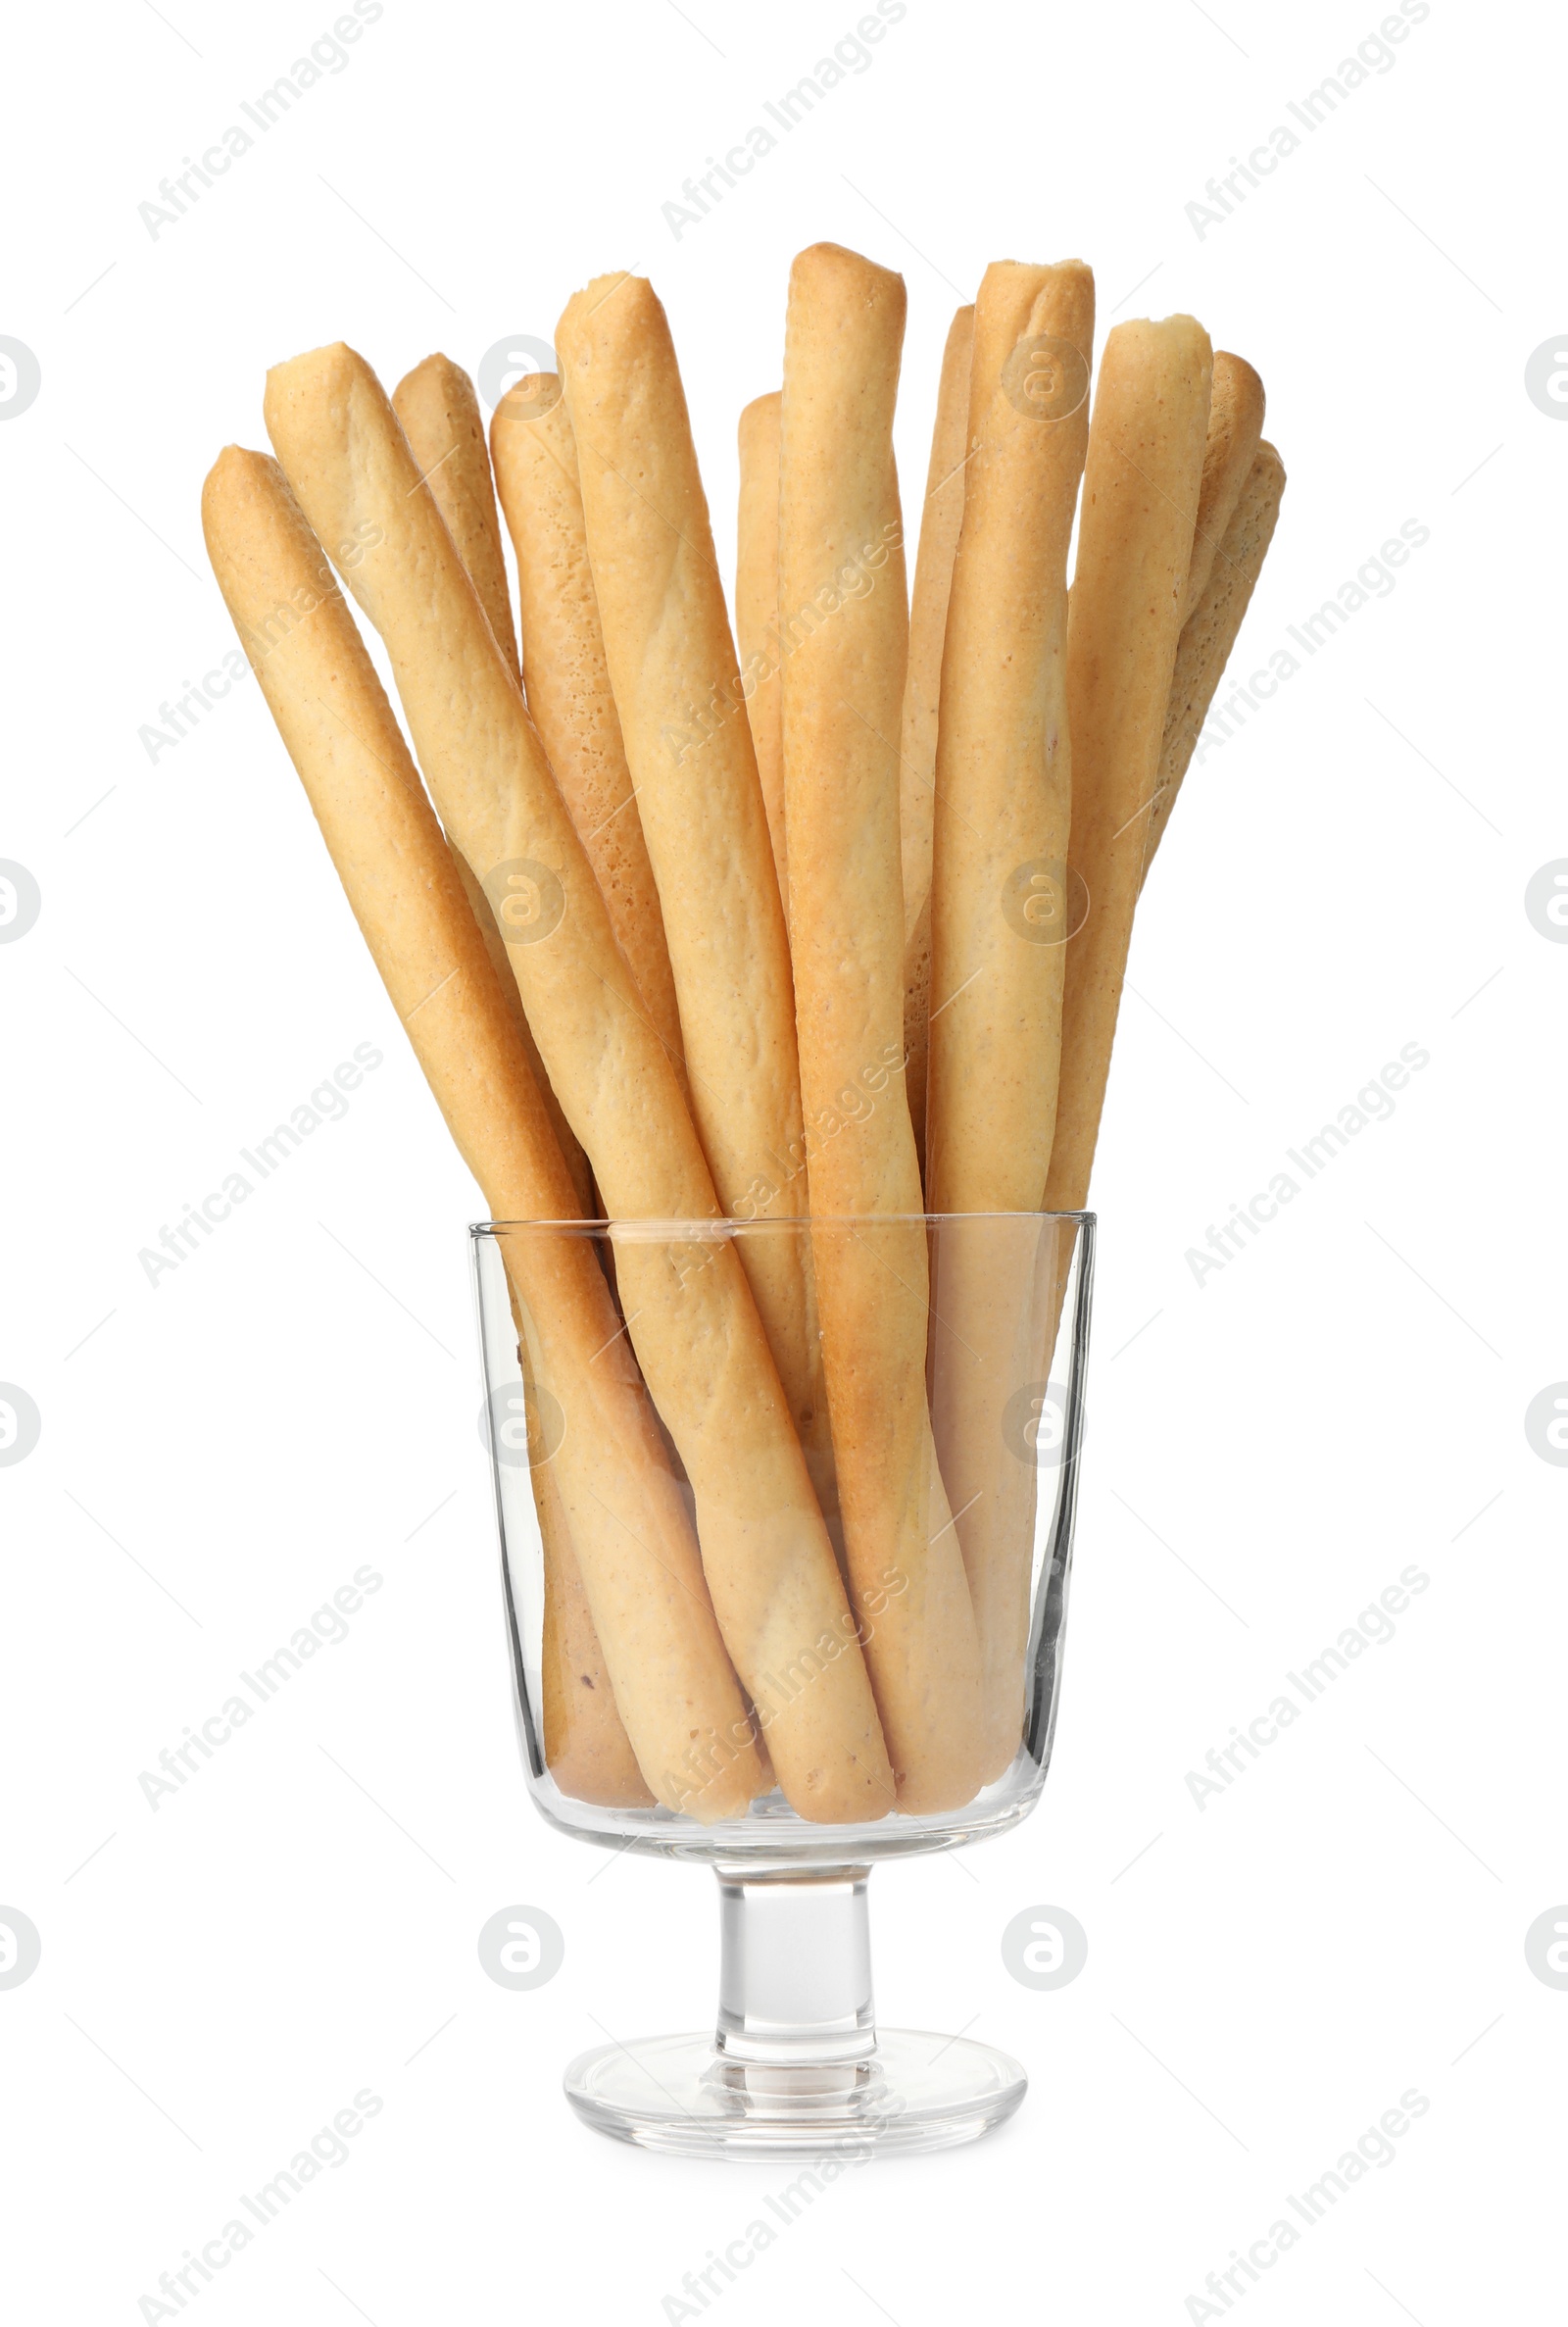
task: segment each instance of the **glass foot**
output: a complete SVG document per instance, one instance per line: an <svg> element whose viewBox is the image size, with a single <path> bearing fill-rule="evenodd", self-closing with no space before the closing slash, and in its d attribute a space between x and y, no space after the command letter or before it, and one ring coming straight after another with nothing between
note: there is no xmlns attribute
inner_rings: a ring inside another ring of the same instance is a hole
<svg viewBox="0 0 1568 2327"><path fill-rule="evenodd" d="M1027 2090L1026 2072L1006 2055L969 2040L925 2032L880 2029L869 2056L840 2063L780 2065L738 2060L716 2049L711 2034L656 2037L595 2049L572 2061L564 2076L565 2095L582 2119L603 2133L652 2150L681 2154L748 2159L783 2156L864 2161L873 2154L938 2150L975 2140L1015 2112Z"/></svg>

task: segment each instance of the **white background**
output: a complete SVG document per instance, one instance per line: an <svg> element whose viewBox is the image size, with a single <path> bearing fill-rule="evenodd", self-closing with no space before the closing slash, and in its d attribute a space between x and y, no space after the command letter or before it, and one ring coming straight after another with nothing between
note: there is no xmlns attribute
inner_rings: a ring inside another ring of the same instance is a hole
<svg viewBox="0 0 1568 2327"><path fill-rule="evenodd" d="M1004 1843L877 1874L872 1906L883 2017L994 2040L1032 2069L1024 2112L981 2147L849 2175L710 2308L750 2320L921 2323L1022 2306L1080 2323L1169 2320L1412 2087L1428 2113L1235 2307L1279 2323L1540 2317L1555 2277L1568 1999L1530 1973L1523 1934L1568 1892L1562 1803L1563 1474L1526 1443L1525 1406L1567 1372L1560 1229L1564 950L1530 925L1525 883L1568 848L1557 696L1564 427L1526 397L1526 359L1566 322L1559 219L1563 37L1545 13L1445 1L1232 216L1199 235L1185 208L1377 27L1380 0L1281 11L1262 0L1139 0L1115 10L909 3L906 20L712 214L675 238L661 208L853 27L855 0L535 8L393 0L332 74L156 240L136 209L328 27L332 6L101 3L12 23L4 331L37 354L42 392L0 427L8 711L0 850L40 884L38 924L1 952L7 1137L0 1374L37 1402L41 1441L1 1478L5 1791L0 1896L42 1932L40 1968L0 1997L9 2313L31 2322L120 2321L364 2087L383 2110L190 2308L219 2323L648 2318L790 2175L648 2158L579 2128L558 2091L563 2061L601 2037L702 2024L713 2007L717 1931L706 1873L604 1857L547 1832L524 1797L508 1700L463 1229L475 1210L250 680L154 766L137 729L234 644L200 549L200 477L222 442L259 444L266 365L341 335L393 380L434 346L468 366L510 334L545 338L574 286L615 265L649 271L670 311L727 560L738 408L777 379L789 255L831 236L904 270L911 293L900 456L912 527L947 321L992 257L1091 259L1102 320L1189 308L1261 370L1291 484L1240 654L1251 669L1410 519L1431 541L1189 781L1144 903L1093 1198L1104 1223L1078 1560L1057 1757L1040 1811ZM333 1646L155 1812L138 1773L368 1561L385 1581ZM136 1256L364 1041L386 1057L333 1122L156 1288ZM1185 1254L1409 1042L1431 1064L1243 1254L1199 1286ZM1200 1810L1186 1778L1412 1562L1430 1585L1295 1727ZM548 1988L509 1994L479 1969L479 1926L514 1902L546 1907L565 1931L565 1966ZM1007 1920L1041 1903L1069 1907L1089 1931L1088 1968L1056 1994L1019 1987L998 1951Z"/></svg>

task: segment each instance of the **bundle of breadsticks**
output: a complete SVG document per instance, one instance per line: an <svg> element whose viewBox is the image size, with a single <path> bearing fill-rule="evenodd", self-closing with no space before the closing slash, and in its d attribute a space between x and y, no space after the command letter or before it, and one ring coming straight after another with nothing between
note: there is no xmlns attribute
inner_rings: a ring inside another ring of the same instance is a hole
<svg viewBox="0 0 1568 2327"><path fill-rule="evenodd" d="M498 1222L688 1223L699 1240L575 1229L503 1235L523 1385L564 1418L530 1473L544 1565L543 1754L564 1796L728 1820L776 1787L804 1819L842 1823L955 1809L1008 1773L1024 1727L1035 1477L998 1455L1000 1406L1016 1383L1023 1292L984 1238L953 1234L941 1312L961 1360L928 1372L930 1215L1071 1213L1086 1204L1135 906L1255 583L1284 489L1256 373L1186 317L1119 324L1106 340L1092 400L1094 280L1084 265L994 264L948 335L910 606L892 435L906 302L901 277L843 248L819 244L792 265L780 388L742 414L735 625L725 604L679 370L663 310L646 279L611 273L572 297L558 327L559 372L519 380L484 429L469 377L434 354L388 394L361 356L336 344L270 371L264 413L276 459L229 446L206 478L202 517L213 569L372 957L458 1147ZM403 720L384 692L332 569L386 650ZM725 1218L809 1222L795 1234L701 1232Z"/></svg>

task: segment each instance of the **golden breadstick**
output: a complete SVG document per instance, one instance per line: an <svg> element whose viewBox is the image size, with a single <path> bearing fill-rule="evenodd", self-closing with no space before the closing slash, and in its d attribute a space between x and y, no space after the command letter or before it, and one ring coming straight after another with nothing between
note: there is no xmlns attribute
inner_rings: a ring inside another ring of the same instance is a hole
<svg viewBox="0 0 1568 2327"><path fill-rule="evenodd" d="M905 1021L906 1093L922 1174L925 1166L925 1119L931 947L930 900L939 699L944 636L953 568L963 511L974 308L962 306L953 318L944 352L911 600L907 665L902 713L900 793L901 853L905 916Z"/></svg>
<svg viewBox="0 0 1568 2327"><path fill-rule="evenodd" d="M1067 555L1088 433L1094 317L1094 277L1080 262L1047 268L1004 263L988 267L975 308L965 500L946 623L936 781L926 1185L929 1210L940 1213L1036 1213L1043 1202L1055 1112L1068 907L1066 869L1072 787L1066 713ZM1023 1719L1035 1471L1005 1458L1004 1408L1031 1373L1025 1347L1034 1295L1029 1237L994 1226L947 1231L933 1393L937 1447L968 1575L984 1668L987 1783L1007 1766L1018 1749Z"/></svg>
<svg viewBox="0 0 1568 2327"><path fill-rule="evenodd" d="M927 1263L920 1181L903 1081L903 908L898 820L898 737L906 660L907 613L892 425L905 314L903 279L840 247L820 244L796 257L790 278L781 429L780 608L793 642L782 666L791 923L817 1286L848 1565L903 1808L933 1811L969 1801L979 1784L979 1656L967 1583L936 1462L925 1394ZM902 1214L907 1224L859 1235L833 1220L856 1214Z"/></svg>
<svg viewBox="0 0 1568 2327"><path fill-rule="evenodd" d="M789 949L761 790L675 351L662 306L645 278L614 274L598 278L568 301L556 335L577 449L588 547L610 672L661 901L685 1043L693 1114L722 1209L735 1217L792 1216L806 1211L804 1149ZM744 1242L743 1261L819 1495L830 1477L827 1409L809 1290L795 1238Z"/></svg>
<svg viewBox="0 0 1568 2327"><path fill-rule="evenodd" d="M418 469L444 518L514 678L521 674L484 428L472 381L461 368L439 353L428 356L400 382L391 399Z"/></svg>
<svg viewBox="0 0 1568 2327"><path fill-rule="evenodd" d="M231 447L220 456L203 490L204 527L213 568L381 976L460 1150L497 1218L563 1217L571 1186L487 956L388 702L318 544L274 462ZM530 1339L532 1377L548 1382L566 1421L555 1458L564 1506L620 1711L644 1776L661 1801L710 1819L738 1813L756 1791L758 1767L743 1701L712 1615L699 1555L651 1405L618 1333L608 1288L587 1239L566 1234L508 1240L507 1262ZM705 1751L692 1757L694 1728Z"/></svg>
<svg viewBox="0 0 1568 2327"><path fill-rule="evenodd" d="M779 391L756 399L742 410L738 426L739 474L738 542L735 594L737 642L743 682L751 679L747 708L781 900L787 913L788 885L782 745L781 646L778 629L778 526Z"/></svg>
<svg viewBox="0 0 1568 2327"><path fill-rule="evenodd" d="M718 1213L711 1181L671 1063L636 993L599 889L521 700L378 381L363 360L341 345L299 358L269 374L267 422L306 513L342 552L344 578L384 640L416 749L447 827L495 899L513 968L547 1068L612 1218L690 1222L690 1263L662 1236L617 1244L617 1277L631 1341L691 1483L705 1570L726 1647L763 1719L782 1789L803 1816L839 1821L881 1814L891 1804L891 1773L839 1572L733 1240L703 1229Z"/></svg>
<svg viewBox="0 0 1568 2327"><path fill-rule="evenodd" d="M1091 422L1068 632L1067 686L1073 767L1071 864L1089 893L1086 920L1068 945L1056 1124L1046 1193L1048 1211L1077 1211L1086 1201L1160 758L1163 726L1191 560L1204 451L1212 358L1207 334L1190 316L1119 324L1105 344Z"/></svg>
<svg viewBox="0 0 1568 2327"><path fill-rule="evenodd" d="M1184 620L1190 620L1204 594L1217 554L1256 454L1264 419L1265 395L1260 377L1251 366L1230 352L1215 350L1203 470L1184 609Z"/></svg>
<svg viewBox="0 0 1568 2327"><path fill-rule="evenodd" d="M1159 843L1243 620L1275 528L1286 478L1281 459L1272 445L1261 443L1232 515L1202 599L1184 626L1178 648L1166 718L1156 799L1150 817L1144 876Z"/></svg>
<svg viewBox="0 0 1568 2327"><path fill-rule="evenodd" d="M946 624L936 773L927 1190L934 1213L1038 1210L1052 1147L1067 926L1066 859L1072 791L1065 696L1066 560L1087 440L1094 318L1093 274L1072 261L1051 269L1004 263L987 268L975 312L966 495Z"/></svg>
<svg viewBox="0 0 1568 2327"><path fill-rule="evenodd" d="M655 1030L680 1069L683 1042L661 908L608 672L585 537L575 443L556 374L533 374L504 395L492 420L491 440L498 488L516 559L528 709L609 909L610 919Z"/></svg>

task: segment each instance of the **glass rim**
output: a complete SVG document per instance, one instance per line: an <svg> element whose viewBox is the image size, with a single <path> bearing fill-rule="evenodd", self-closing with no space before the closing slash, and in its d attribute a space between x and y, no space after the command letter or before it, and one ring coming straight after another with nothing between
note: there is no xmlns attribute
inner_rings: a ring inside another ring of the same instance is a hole
<svg viewBox="0 0 1568 2327"><path fill-rule="evenodd" d="M612 1232L639 1242L719 1240L749 1234L796 1229L940 1226L953 1222L1001 1221L1063 1222L1093 1226L1098 1215L1090 1210L1055 1212L1040 1210L946 1213L767 1214L745 1219L723 1216L709 1218L646 1217L624 1218L610 1216L560 1218L542 1217L469 1222L468 1235L476 1241L521 1230L568 1231L581 1234Z"/></svg>

